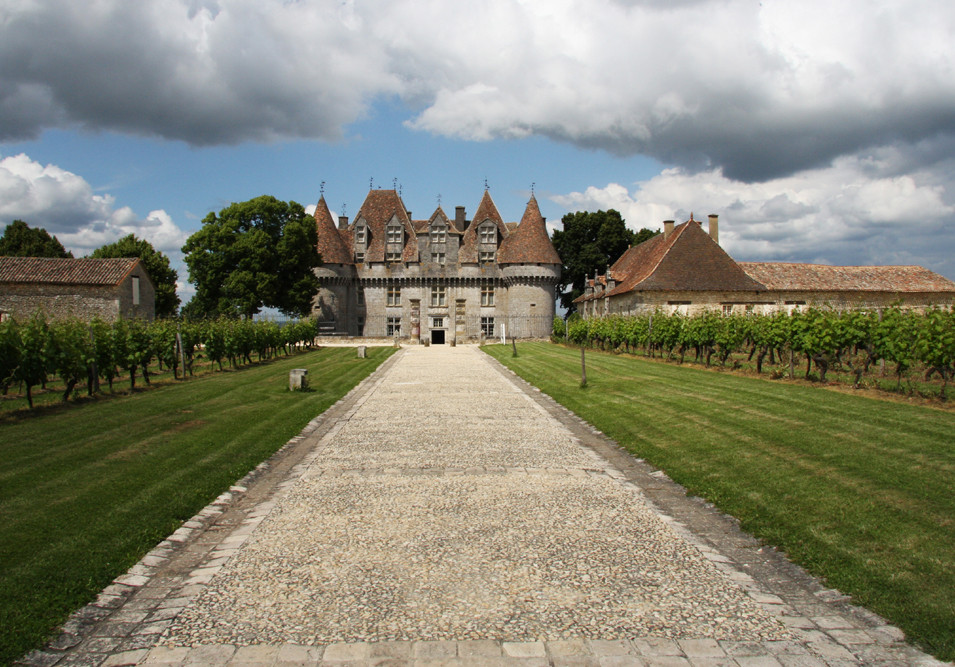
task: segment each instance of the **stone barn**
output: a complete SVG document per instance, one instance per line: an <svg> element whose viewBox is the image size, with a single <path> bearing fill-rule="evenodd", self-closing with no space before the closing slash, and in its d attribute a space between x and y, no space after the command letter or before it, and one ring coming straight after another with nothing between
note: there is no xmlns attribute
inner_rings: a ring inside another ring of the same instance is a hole
<svg viewBox="0 0 955 667"><path fill-rule="evenodd" d="M152 320L155 316L155 288L141 261L137 258L94 259L90 258L71 259L15 257L0 257L0 318L28 319L35 311L43 311L48 317L60 319L72 317L87 320L97 317L110 322L119 318Z"/></svg>

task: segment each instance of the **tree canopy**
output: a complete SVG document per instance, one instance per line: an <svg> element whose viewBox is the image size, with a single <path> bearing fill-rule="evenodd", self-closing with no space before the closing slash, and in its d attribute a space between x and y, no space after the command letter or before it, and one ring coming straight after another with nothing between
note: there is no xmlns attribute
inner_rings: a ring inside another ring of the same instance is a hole
<svg viewBox="0 0 955 667"><path fill-rule="evenodd" d="M563 230L555 230L552 236L552 242L563 262L561 281L557 285L562 307L574 312L573 300L583 294L586 279L593 276L595 272L602 273L631 246L653 237L659 232L643 228L636 233L627 228L625 222L618 211L612 209L605 211L568 213L562 217Z"/></svg>
<svg viewBox="0 0 955 667"><path fill-rule="evenodd" d="M55 236L51 236L44 228L32 228L24 221L17 219L7 225L0 239L0 256L35 257L66 258L73 258L72 253L66 250Z"/></svg>
<svg viewBox="0 0 955 667"><path fill-rule="evenodd" d="M196 285L196 295L183 309L190 317L226 315L250 317L264 307L276 308L288 316L306 316L320 284L312 269L322 264L317 249L317 229L313 218L307 214L301 205L293 201L287 203L266 195L240 203L233 203L216 214L211 212L204 218L202 228L190 237L183 248L191 282Z"/></svg>
<svg viewBox="0 0 955 667"><path fill-rule="evenodd" d="M171 268L169 258L161 252L155 250L147 240L138 238L134 235L130 234L113 243L105 245L97 249L90 256L94 258L131 258L136 257L141 260L155 287L155 314L157 318L170 317L176 314L180 301L176 291L178 273Z"/></svg>

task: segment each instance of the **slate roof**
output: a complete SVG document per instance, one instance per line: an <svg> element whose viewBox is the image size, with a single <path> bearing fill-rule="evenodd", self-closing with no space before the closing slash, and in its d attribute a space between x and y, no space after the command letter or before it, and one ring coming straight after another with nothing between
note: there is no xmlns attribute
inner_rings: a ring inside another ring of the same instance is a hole
<svg viewBox="0 0 955 667"><path fill-rule="evenodd" d="M102 259L86 258L72 259L15 257L0 257L0 283L33 284L92 285L114 286L122 282L140 263L139 258L118 258Z"/></svg>
<svg viewBox="0 0 955 667"><path fill-rule="evenodd" d="M314 215L318 233L318 241L317 248L322 258L323 263L330 264L352 264L352 254L339 233L323 195L317 205Z"/></svg>
<svg viewBox="0 0 955 667"><path fill-rule="evenodd" d="M738 265L691 216L690 220L676 226L670 236L658 235L627 250L608 270L616 284L613 289L600 293L578 297L577 302L635 291L661 290L676 291L765 291L765 287L744 272Z"/></svg>
<svg viewBox="0 0 955 667"><path fill-rule="evenodd" d="M904 293L952 292L955 297L955 282L920 266L837 266L774 262L739 262L739 266L750 276L774 291L850 291Z"/></svg>
<svg viewBox="0 0 955 667"><path fill-rule="evenodd" d="M547 233L545 222L540 212L536 198L532 196L528 203L521 221L517 228L502 242L498 258L498 264L562 264L561 260L553 246Z"/></svg>

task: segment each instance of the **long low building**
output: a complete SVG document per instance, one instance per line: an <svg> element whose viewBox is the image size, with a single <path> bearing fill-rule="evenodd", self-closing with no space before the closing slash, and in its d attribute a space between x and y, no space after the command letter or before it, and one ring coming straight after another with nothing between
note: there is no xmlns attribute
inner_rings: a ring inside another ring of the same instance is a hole
<svg viewBox="0 0 955 667"><path fill-rule="evenodd" d="M549 337L555 312L555 291L562 263L549 239L536 199L532 196L519 223L505 222L486 189L472 219L467 219L464 206L457 206L453 220L439 206L428 219L413 220L396 190L371 190L352 222L342 216L335 225L323 195L315 210L319 250L324 264L315 271L321 286L312 308L322 333L366 337L395 337L438 344L495 337L540 338Z"/></svg>
<svg viewBox="0 0 955 667"><path fill-rule="evenodd" d="M605 273L588 280L584 294L574 301L582 315L588 317L615 313L632 314L659 309L669 312L691 313L719 309L725 312L771 312L812 305L838 308L882 308L896 303L915 308L955 304L955 282L920 266L837 266L775 262L736 262L720 246L718 240L718 216L710 214L708 232L691 216L689 220L677 226L674 221L665 221L663 233L627 250Z"/></svg>
<svg viewBox="0 0 955 667"><path fill-rule="evenodd" d="M137 258L83 258L75 259L16 257L0 257L0 318L12 317L22 319L30 317L34 312L41 311L48 317L59 318L75 317L86 321L95 317L108 321L136 318L151 320L155 317L155 288L141 261Z"/></svg>

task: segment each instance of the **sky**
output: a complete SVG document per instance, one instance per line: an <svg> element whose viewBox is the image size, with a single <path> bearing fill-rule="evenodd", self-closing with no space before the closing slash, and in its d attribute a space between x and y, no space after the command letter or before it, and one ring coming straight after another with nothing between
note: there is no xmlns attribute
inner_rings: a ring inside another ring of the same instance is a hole
<svg viewBox="0 0 955 667"><path fill-rule="evenodd" d="M518 221L532 192L553 230L567 212L615 208L632 228L661 229L663 220L720 215L720 243L736 260L860 264L919 264L955 280L955 5L946 0L468 0L0 0L0 227L18 218L52 233L78 257L130 233L147 239L179 269L183 303L193 294L180 249L208 213L265 194L313 207L323 193L333 213L354 216L370 188L398 188L415 218L427 218L440 204L450 216L458 205L474 213L486 185L505 220Z"/></svg>

